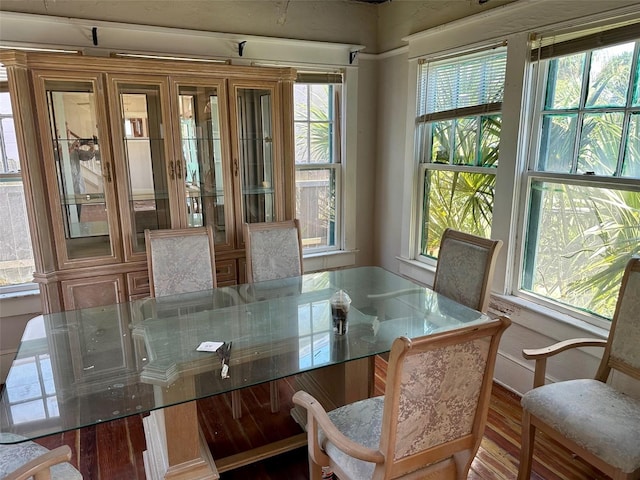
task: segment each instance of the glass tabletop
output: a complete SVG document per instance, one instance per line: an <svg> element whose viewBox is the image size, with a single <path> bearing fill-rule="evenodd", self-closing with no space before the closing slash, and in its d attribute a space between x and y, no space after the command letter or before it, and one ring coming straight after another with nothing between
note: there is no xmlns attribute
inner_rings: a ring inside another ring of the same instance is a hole
<svg viewBox="0 0 640 480"><path fill-rule="evenodd" d="M490 320L486 316L379 267L359 267L341 270L307 274L300 277L220 288L212 290L39 316L29 321L0 399L0 443L15 443L15 433L32 439L227 392L312 370L388 352L394 339L402 335L412 338ZM347 318L348 330L344 336L333 332L330 297L339 290L347 292L352 301ZM231 345L225 372L222 365L224 354L196 350L204 342L224 342Z"/></svg>

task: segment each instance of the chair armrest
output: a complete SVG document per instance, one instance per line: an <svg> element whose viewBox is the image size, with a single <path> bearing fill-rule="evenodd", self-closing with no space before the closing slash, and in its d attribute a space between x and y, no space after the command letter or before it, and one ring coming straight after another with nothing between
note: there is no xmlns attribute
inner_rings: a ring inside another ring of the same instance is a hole
<svg viewBox="0 0 640 480"><path fill-rule="evenodd" d="M72 453L68 445L64 445L41 455L28 462L5 477L4 480L27 480L33 476L35 480L39 480L41 478L46 479L51 477L45 475L41 476L41 473L48 472L51 466L61 463L70 461Z"/></svg>
<svg viewBox="0 0 640 480"><path fill-rule="evenodd" d="M535 360L534 381L533 389L545 384L546 366L546 362L547 358L570 349L582 347L605 347L608 340L602 339L576 338L562 341L546 347L535 349L523 349L522 353L524 358L530 360Z"/></svg>
<svg viewBox="0 0 640 480"><path fill-rule="evenodd" d="M382 463L385 459L382 453L378 450L369 449L353 441L340 432L330 419L324 409L316 399L305 391L299 391L294 394L293 399L294 403L303 407L307 410L308 420L308 442L310 447L314 447L318 446L317 429L313 423L317 423L322 429L327 438L338 448L346 454L352 457L365 461L376 463Z"/></svg>

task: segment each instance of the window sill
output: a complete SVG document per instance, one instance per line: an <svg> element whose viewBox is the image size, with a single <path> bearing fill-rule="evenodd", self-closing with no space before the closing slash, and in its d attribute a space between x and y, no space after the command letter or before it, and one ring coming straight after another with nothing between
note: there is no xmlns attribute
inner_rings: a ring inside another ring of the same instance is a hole
<svg viewBox="0 0 640 480"><path fill-rule="evenodd" d="M591 337L608 338L608 329L594 325L586 321L525 298L512 295L497 294L493 291L490 302L489 312L495 314L504 314L509 316L513 323L520 325L528 329L539 332L555 340L562 340L576 337L576 333ZM435 273L435 267L418 261L400 257L396 257L399 262L399 273L420 283L432 286Z"/></svg>
<svg viewBox="0 0 640 480"><path fill-rule="evenodd" d="M40 296L40 291L38 285L34 283L17 287L18 286L4 287L0 288L0 300L3 300L13 298L31 296L36 295Z"/></svg>
<svg viewBox="0 0 640 480"><path fill-rule="evenodd" d="M357 250L338 250L334 251L325 252L303 255L304 272L307 273L318 271L333 269L355 265L356 256Z"/></svg>
<svg viewBox="0 0 640 480"><path fill-rule="evenodd" d="M31 314L40 314L42 307L40 299L40 292L38 286L34 284L33 288L7 289L0 292L0 317L8 317L16 315Z"/></svg>

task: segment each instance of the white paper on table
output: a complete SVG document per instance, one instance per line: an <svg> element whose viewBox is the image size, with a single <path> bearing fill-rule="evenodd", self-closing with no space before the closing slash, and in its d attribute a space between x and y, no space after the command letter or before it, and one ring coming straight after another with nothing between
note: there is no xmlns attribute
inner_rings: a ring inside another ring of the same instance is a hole
<svg viewBox="0 0 640 480"><path fill-rule="evenodd" d="M200 344L196 349L197 351L214 352L224 344L224 342L205 341Z"/></svg>

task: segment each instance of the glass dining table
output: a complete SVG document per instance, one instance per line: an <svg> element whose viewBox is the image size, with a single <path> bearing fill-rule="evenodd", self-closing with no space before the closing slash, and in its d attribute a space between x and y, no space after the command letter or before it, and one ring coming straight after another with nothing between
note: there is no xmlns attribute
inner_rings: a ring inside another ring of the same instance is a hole
<svg viewBox="0 0 640 480"><path fill-rule="evenodd" d="M144 456L147 479L218 478L220 473L306 444L304 432L279 442L272 449L265 447L229 458L213 459L197 423L197 400L296 375L330 372L333 377L299 385L306 390L321 387L324 380L332 383L328 409L372 395L373 389L373 358L388 351L397 336L417 337L486 321L490 318L402 277L378 267L357 267L307 274L298 277L255 283L39 316L29 321L0 398L0 443L15 443L15 433L23 439L33 439L134 415L150 413L143 418L147 447ZM342 289L351 299L345 335L334 333L330 297Z"/></svg>

